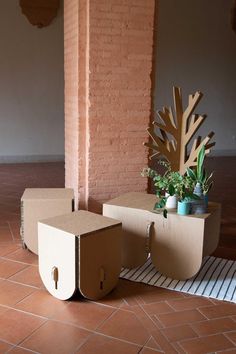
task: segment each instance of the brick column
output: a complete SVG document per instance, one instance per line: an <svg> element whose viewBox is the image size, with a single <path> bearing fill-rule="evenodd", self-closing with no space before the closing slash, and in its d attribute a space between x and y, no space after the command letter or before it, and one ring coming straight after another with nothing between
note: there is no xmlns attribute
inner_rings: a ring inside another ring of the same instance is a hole
<svg viewBox="0 0 236 354"><path fill-rule="evenodd" d="M66 186L73 187L80 207L100 212L102 202L123 193L130 191L146 191L148 181L140 176L141 169L147 165L148 153L142 143L147 140L146 128L149 124L151 104L151 80L153 41L154 7L155 0L64 0L65 32L65 132Z"/></svg>

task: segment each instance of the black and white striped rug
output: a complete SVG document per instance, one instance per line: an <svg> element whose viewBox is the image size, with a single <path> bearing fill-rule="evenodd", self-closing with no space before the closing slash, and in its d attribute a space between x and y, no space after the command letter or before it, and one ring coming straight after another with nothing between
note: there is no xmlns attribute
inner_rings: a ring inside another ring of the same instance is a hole
<svg viewBox="0 0 236 354"><path fill-rule="evenodd" d="M205 257L203 260L202 267L196 275L190 279L183 281L171 279L159 273L152 263L150 257L143 266L131 270L123 268L121 272L120 277L131 281L140 282L151 285L177 291L181 291L186 293L208 297L216 299L228 301L236 303L236 261L212 257Z"/></svg>

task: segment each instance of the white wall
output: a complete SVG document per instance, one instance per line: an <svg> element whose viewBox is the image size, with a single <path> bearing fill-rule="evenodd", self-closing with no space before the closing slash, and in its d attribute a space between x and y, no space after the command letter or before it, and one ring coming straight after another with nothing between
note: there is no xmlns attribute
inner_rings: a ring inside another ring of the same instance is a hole
<svg viewBox="0 0 236 354"><path fill-rule="evenodd" d="M208 134L212 129L216 133L215 137L216 145L213 150L213 154L230 155L236 154L236 33L232 31L230 20L230 10L234 0L164 0L158 0L159 6L157 32L157 54L155 105L156 109L160 109L164 106L172 105L172 85L181 86L185 96L198 90L202 92L204 95L195 113L204 113L209 116L201 129L201 134Z"/></svg>
<svg viewBox="0 0 236 354"><path fill-rule="evenodd" d="M63 61L63 13L62 4L57 17L50 26L40 29L31 25L21 11L18 0L0 0L0 7L0 161L23 160L58 159L64 155L64 102Z"/></svg>

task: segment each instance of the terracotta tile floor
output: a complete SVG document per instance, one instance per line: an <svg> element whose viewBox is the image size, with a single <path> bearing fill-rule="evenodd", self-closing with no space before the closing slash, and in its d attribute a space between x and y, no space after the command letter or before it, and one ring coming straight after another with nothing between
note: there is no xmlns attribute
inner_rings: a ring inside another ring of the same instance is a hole
<svg viewBox="0 0 236 354"><path fill-rule="evenodd" d="M50 164L0 165L0 353L12 353L25 354L29 353L66 354L127 354L184 353L236 353L236 305L161 289L121 280L115 290L105 298L97 302L86 301L77 295L69 301L61 301L54 298L46 291L39 277L36 256L20 247L19 222L20 218L19 201L25 187L63 187L63 164L59 163ZM230 201L229 195L225 196L221 193L218 199L223 198L227 212L223 212L222 238L216 254L234 258L236 246L235 237L235 208ZM235 178L231 172L223 181L229 192ZM219 163L220 169L216 174L216 185L220 186L220 170L224 169Z"/></svg>

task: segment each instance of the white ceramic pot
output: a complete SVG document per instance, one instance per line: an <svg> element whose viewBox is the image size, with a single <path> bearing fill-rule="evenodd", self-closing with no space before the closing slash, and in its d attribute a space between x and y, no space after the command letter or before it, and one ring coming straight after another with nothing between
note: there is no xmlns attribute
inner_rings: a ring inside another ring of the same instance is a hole
<svg viewBox="0 0 236 354"><path fill-rule="evenodd" d="M177 199L176 195L172 196L169 196L168 192L167 194L166 192L165 196L168 197L166 203L166 208L169 209L176 209L177 207Z"/></svg>

